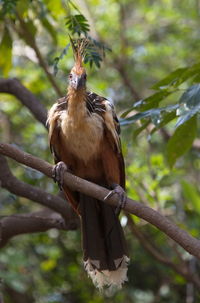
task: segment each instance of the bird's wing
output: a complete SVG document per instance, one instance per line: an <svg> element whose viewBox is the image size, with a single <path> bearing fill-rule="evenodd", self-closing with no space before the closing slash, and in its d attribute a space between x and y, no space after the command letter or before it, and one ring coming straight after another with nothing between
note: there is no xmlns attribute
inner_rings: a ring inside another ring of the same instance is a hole
<svg viewBox="0 0 200 303"><path fill-rule="evenodd" d="M58 99L56 103L52 106L48 113L47 125L49 132L49 139L50 149L54 157L55 164L56 163L57 163L62 160L61 159L59 142L60 132L61 131L60 118L63 111L66 110L67 106L67 98L65 97Z"/></svg>
<svg viewBox="0 0 200 303"><path fill-rule="evenodd" d="M65 112L67 107L67 101L68 103L67 97L63 97L63 98L58 99L56 103L52 106L48 114L47 124L49 131L49 142L51 151L54 157L54 161L56 165L59 161L64 161L67 166L66 160L63 156L63 152L62 142L60 137L61 125L61 120L60 118L64 110ZM67 199L71 204L75 211L79 214L78 209L77 211L78 202L76 198L76 193L72 192L68 187L64 186L63 185L63 190L65 194Z"/></svg>
<svg viewBox="0 0 200 303"><path fill-rule="evenodd" d="M95 113L99 115L103 118L104 124L104 130L105 130L103 143L102 146L102 160L104 167L105 173L108 178L108 183L115 183L120 184L125 189L125 168L124 161L121 148L121 144L119 135L120 133L120 125L115 112L114 106L105 98L98 95L94 93L88 92L87 95L87 108L89 113Z"/></svg>

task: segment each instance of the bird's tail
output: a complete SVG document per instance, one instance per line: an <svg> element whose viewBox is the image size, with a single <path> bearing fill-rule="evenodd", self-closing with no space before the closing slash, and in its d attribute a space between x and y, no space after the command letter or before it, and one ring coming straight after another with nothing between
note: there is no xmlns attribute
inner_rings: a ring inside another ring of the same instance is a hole
<svg viewBox="0 0 200 303"><path fill-rule="evenodd" d="M93 198L80 194L80 209L82 225L82 237L85 269L95 285L95 286L101 290L105 287L111 289L120 289L122 285L127 279L127 266L129 261L124 234L117 215L115 213L115 208L109 205L103 203Z"/></svg>

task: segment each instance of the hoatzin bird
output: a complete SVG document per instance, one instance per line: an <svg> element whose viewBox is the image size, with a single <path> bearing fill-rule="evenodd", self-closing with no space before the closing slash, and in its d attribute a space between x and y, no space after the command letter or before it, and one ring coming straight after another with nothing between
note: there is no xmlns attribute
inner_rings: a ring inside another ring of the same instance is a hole
<svg viewBox="0 0 200 303"><path fill-rule="evenodd" d="M129 260L123 231L118 218L119 213L114 207L78 192L71 191L68 187L63 184L63 174L66 169L80 177L105 187L111 190L109 196L116 193L119 197L119 206L118 210L124 206L126 199L124 190L125 186L125 179L124 162L121 149L119 136L120 128L113 106L107 99L96 94L87 91L86 86L87 77L85 68L83 67L84 43L82 42L75 44L71 41L75 59L75 63L69 75L69 84L66 96L57 100L50 110L48 115L48 119L50 147L55 159L55 165L53 174L54 179L58 182L68 200L81 219L84 265L88 275L92 278L93 282L98 289L109 288L121 288L122 284L127 280L127 265Z"/></svg>

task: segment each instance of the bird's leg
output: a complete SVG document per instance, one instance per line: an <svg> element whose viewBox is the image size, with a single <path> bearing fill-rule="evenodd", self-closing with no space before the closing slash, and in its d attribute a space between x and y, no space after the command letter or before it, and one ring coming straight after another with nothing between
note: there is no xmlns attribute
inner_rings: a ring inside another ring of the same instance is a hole
<svg viewBox="0 0 200 303"><path fill-rule="evenodd" d="M118 216L122 208L124 208L126 204L127 198L126 194L124 190L120 185L116 184L112 184L111 187L112 188L113 188L104 199L104 201L108 199L115 194L117 194L119 196L119 200L118 205L116 208L115 212Z"/></svg>
<svg viewBox="0 0 200 303"><path fill-rule="evenodd" d="M57 163L53 168L52 173L52 177L55 183L57 183L60 189L62 190L62 188L64 180L64 173L69 170L65 163L61 161Z"/></svg>

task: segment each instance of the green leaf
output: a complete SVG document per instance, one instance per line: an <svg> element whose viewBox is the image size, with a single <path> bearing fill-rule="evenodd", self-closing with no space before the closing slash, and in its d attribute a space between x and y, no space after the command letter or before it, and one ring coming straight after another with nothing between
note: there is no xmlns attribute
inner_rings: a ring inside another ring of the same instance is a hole
<svg viewBox="0 0 200 303"><path fill-rule="evenodd" d="M167 144L167 152L166 150L167 156L167 160L170 167L174 167L173 166L178 158L180 157L190 149L195 138L197 133L197 117L195 116L183 124L178 127L175 131L173 135L169 140Z"/></svg>
<svg viewBox="0 0 200 303"><path fill-rule="evenodd" d="M62 1L48 0L44 0L44 2L46 6L50 12L53 17L53 18L58 19L60 19L63 14L63 8L62 3L63 5Z"/></svg>
<svg viewBox="0 0 200 303"><path fill-rule="evenodd" d="M182 104L187 104L188 107L193 107L197 105L199 105L200 101L200 84L196 84L188 88L186 92L185 91L180 100L181 105Z"/></svg>
<svg viewBox="0 0 200 303"><path fill-rule="evenodd" d="M152 95L146 98L135 103L132 109L143 111L145 111L149 109L154 108L158 106L160 102L161 101L175 91L171 92L166 90L161 90L163 91L159 91Z"/></svg>
<svg viewBox="0 0 200 303"><path fill-rule="evenodd" d="M189 203L190 201L192 205L194 210L198 212L200 215L200 195L197 190L195 186L193 184L189 183L184 180L181 181L181 182L183 194L184 196L188 201Z"/></svg>
<svg viewBox="0 0 200 303"><path fill-rule="evenodd" d="M180 104L178 109L177 111L177 115L181 116L180 117L177 122L176 127L180 126L192 117L198 112L200 111L200 84L196 84L187 89L186 93L185 91L184 93L180 99L179 104Z"/></svg>
<svg viewBox="0 0 200 303"><path fill-rule="evenodd" d="M139 120L146 118L149 118L151 114L151 112L149 111L144 112L138 113L125 119L120 119L119 122L120 120L120 124L121 126L128 125L134 123Z"/></svg>
<svg viewBox="0 0 200 303"><path fill-rule="evenodd" d="M189 79L200 73L200 64L198 64L200 63L196 64L188 68L187 69L179 78L177 81L176 86L177 87L184 82Z"/></svg>
<svg viewBox="0 0 200 303"><path fill-rule="evenodd" d="M81 14L77 14L75 15L70 15L67 17L66 18L66 23L65 23L68 29L72 34L72 35L77 34L80 36L82 34L86 35L89 31L89 25L87 19Z"/></svg>
<svg viewBox="0 0 200 303"><path fill-rule="evenodd" d="M19 0L1 0L0 3L0 18L4 18L5 16L10 14L11 15L15 13L16 5L18 1Z"/></svg>
<svg viewBox="0 0 200 303"><path fill-rule="evenodd" d="M200 73L200 64L196 64L188 68L180 68L176 70L171 73L166 77L154 85L153 85L152 89L157 89L161 90L171 86L174 87L178 87L179 85L195 75Z"/></svg>
<svg viewBox="0 0 200 303"><path fill-rule="evenodd" d="M152 89L159 89L166 88L166 86L172 85L176 83L176 82L183 73L183 72L187 70L187 68L180 68L176 70L171 73L166 77L152 86Z"/></svg>
<svg viewBox="0 0 200 303"><path fill-rule="evenodd" d="M2 71L4 77L7 77L12 65L12 39L10 35L9 30L5 26L4 32L0 46L0 68Z"/></svg>
<svg viewBox="0 0 200 303"><path fill-rule="evenodd" d="M16 7L17 11L20 16L24 16L24 15L27 11L30 4L30 0L19 0L21 1L17 1L17 5Z"/></svg>
<svg viewBox="0 0 200 303"><path fill-rule="evenodd" d="M134 104L133 106L121 114L120 118L123 118L121 119L125 118L126 118L126 117L131 111L135 111L135 109ZM136 103L141 102L141 100L139 101Z"/></svg>
<svg viewBox="0 0 200 303"><path fill-rule="evenodd" d="M40 268L44 271L48 271L52 270L56 267L57 263L55 259L49 259L44 261L43 261L40 266L42 267Z"/></svg>
<svg viewBox="0 0 200 303"><path fill-rule="evenodd" d="M160 124L155 126L157 127L154 127L150 134L152 135L153 134L158 130L167 124L171 121L176 118L176 112L174 111L167 113L164 114L162 119L160 123L158 123Z"/></svg>
<svg viewBox="0 0 200 303"><path fill-rule="evenodd" d="M200 83L200 73L196 74L192 80L193 83Z"/></svg>
<svg viewBox="0 0 200 303"><path fill-rule="evenodd" d="M140 126L140 127L135 130L134 129L133 135L133 139L136 139L139 134L145 129L146 129L149 124L150 124L150 120L147 120L147 121Z"/></svg>
<svg viewBox="0 0 200 303"><path fill-rule="evenodd" d="M100 64L102 60L102 58L100 54L96 49L95 45L93 45L90 43L86 48L84 60L84 63L89 63L91 68L93 64L93 63L98 67L96 68L100 68Z"/></svg>
<svg viewBox="0 0 200 303"><path fill-rule="evenodd" d="M153 124L157 127L161 124L166 113L174 113L178 106L178 104L174 104L176 105L171 105L164 107L159 108L155 108L142 112L135 114L125 119L120 119L120 124L122 125L126 125L131 124L139 120L146 118L150 118Z"/></svg>

